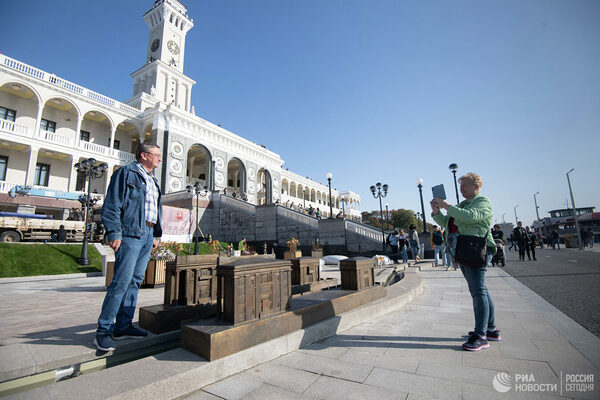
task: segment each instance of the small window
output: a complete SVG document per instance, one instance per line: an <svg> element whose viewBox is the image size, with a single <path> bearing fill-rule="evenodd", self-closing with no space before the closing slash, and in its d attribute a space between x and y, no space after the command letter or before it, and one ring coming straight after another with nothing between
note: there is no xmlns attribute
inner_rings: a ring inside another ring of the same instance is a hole
<svg viewBox="0 0 600 400"><path fill-rule="evenodd" d="M50 132L55 132L56 127L56 123L54 121L50 121L45 119L41 119L40 128L42 130Z"/></svg>
<svg viewBox="0 0 600 400"><path fill-rule="evenodd" d="M90 132L81 130L80 133L80 140L82 141L89 142L90 140Z"/></svg>
<svg viewBox="0 0 600 400"><path fill-rule="evenodd" d="M16 116L16 111L8 108L0 107L0 119L6 120L8 121L15 122Z"/></svg>
<svg viewBox="0 0 600 400"><path fill-rule="evenodd" d="M50 166L49 164L37 163L36 168L35 176L35 180L34 184L36 185L43 186L48 186L49 177L50 171Z"/></svg>
<svg viewBox="0 0 600 400"><path fill-rule="evenodd" d="M86 179L85 172L82 171L77 173L76 185L75 190L78 191L84 191L85 189Z"/></svg>
<svg viewBox="0 0 600 400"><path fill-rule="evenodd" d="M117 150L121 149L120 148L120 141L118 140L114 140L114 144L113 148ZM110 139L109 140L110 142Z"/></svg>
<svg viewBox="0 0 600 400"><path fill-rule="evenodd" d="M0 181L4 181L6 177L7 166L8 162L8 157L4 156L0 156Z"/></svg>

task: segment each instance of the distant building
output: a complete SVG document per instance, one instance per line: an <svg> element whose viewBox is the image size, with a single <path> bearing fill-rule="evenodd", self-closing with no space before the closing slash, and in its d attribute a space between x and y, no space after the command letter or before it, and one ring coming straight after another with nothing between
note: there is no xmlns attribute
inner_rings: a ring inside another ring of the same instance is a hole
<svg viewBox="0 0 600 400"><path fill-rule="evenodd" d="M176 0L158 0L142 17L150 29L145 63L130 75L133 80L132 98L121 102L4 55L0 55L0 211L21 211L51 214L60 218L65 217L68 209L79 205L76 199L85 190L86 180L74 168L75 164L90 157L109 165L109 172L104 178L92 181L92 188L101 196L105 194L113 172L121 166L133 161L137 143L148 141L158 144L163 152L163 163L156 173L164 194L179 192L196 183L232 194L244 195L250 203L258 205L280 201L281 205L287 201L320 208L325 217L329 215L329 187L282 168L284 162L280 155L197 116L191 102L191 91L196 81L183 74L186 34L194 25L183 4ZM332 189L333 215L337 214L344 206L346 215L360 219L360 196L353 192ZM7 193L16 186L23 195L28 189L31 195L12 198Z"/></svg>

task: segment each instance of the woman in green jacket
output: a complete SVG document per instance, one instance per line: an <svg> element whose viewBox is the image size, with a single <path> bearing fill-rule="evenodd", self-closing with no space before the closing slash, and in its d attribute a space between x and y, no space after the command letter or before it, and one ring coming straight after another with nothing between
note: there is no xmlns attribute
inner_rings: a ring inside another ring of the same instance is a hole
<svg viewBox="0 0 600 400"><path fill-rule="evenodd" d="M457 206L451 205L443 199L439 198L434 199L431 203L433 219L441 226L445 227L447 246L450 256L454 258L454 251L456 247L456 239L460 234L483 237L487 235L488 257L488 264L496 249L495 241L489 233L493 214L491 202L485 197L478 195L483 183L480 176L471 172L459 178L461 195L466 199ZM475 328L473 332L469 332L469 340L462 345L463 350L476 351L489 347L488 340L495 341L500 340L500 335L495 325L494 306L485 281L486 266L480 268L459 266L467 282L473 303L475 322ZM440 212L441 208L447 211L446 216ZM453 258L453 265L457 264Z"/></svg>

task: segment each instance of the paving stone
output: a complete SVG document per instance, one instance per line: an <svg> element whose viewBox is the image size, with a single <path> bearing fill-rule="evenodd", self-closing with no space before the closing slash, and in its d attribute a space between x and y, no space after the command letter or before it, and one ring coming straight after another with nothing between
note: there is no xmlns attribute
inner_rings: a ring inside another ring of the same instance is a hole
<svg viewBox="0 0 600 400"><path fill-rule="evenodd" d="M326 376L322 376L312 385L305 391L303 395L330 400L361 400L365 399L374 400L380 399L385 400L395 399L402 400L406 399L407 393L400 391L396 391L389 388L366 385Z"/></svg>
<svg viewBox="0 0 600 400"><path fill-rule="evenodd" d="M453 381L396 371L375 367L365 382L365 384L422 395L437 399L462 399L462 388L461 384Z"/></svg>
<svg viewBox="0 0 600 400"><path fill-rule="evenodd" d="M287 367L283 365L278 365L274 363L266 363L241 373L242 375L250 377L250 378L298 393L302 393L319 378L320 375L294 368Z"/></svg>
<svg viewBox="0 0 600 400"><path fill-rule="evenodd" d="M244 399L250 392L264 384L261 381L242 374L243 375L234 375L234 376L203 388L202 390L219 397L230 400Z"/></svg>
<svg viewBox="0 0 600 400"><path fill-rule="evenodd" d="M278 364L318 374L325 375L362 383L367 377L372 369L371 366L358 365L339 360L331 359L317 356L299 352L295 352L288 355L281 357L273 361Z"/></svg>
<svg viewBox="0 0 600 400"><path fill-rule="evenodd" d="M340 360L354 364L357 364L382 368L406 372L411 373L415 373L419 364L419 359L411 357L400 357L396 355L387 353L383 354L375 354L362 351L358 349L350 349Z"/></svg>
<svg viewBox="0 0 600 400"><path fill-rule="evenodd" d="M244 397L245 400L283 400L281 399L290 400L306 400L317 399L317 398L307 394L300 394L290 391L284 389L280 387L267 384L264 384L246 394Z"/></svg>
<svg viewBox="0 0 600 400"><path fill-rule="evenodd" d="M183 398L183 399L188 400L217 400L222 399L222 398L209 393L204 391L200 391L193 393Z"/></svg>

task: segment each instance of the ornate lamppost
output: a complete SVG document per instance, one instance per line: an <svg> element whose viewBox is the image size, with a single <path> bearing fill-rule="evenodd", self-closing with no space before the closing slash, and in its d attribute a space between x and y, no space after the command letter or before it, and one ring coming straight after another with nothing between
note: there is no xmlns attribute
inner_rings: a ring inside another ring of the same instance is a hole
<svg viewBox="0 0 600 400"><path fill-rule="evenodd" d="M418 177L417 181L417 185L419 190L421 206L422 211L421 212L423 220L423 233L427 233L426 218L424 208L423 198L422 191L423 179Z"/></svg>
<svg viewBox="0 0 600 400"><path fill-rule="evenodd" d="M189 196L193 197L194 195L196 198L196 216L195 220L194 241L194 255L198 255L198 247L199 221L199 214L198 216L199 210L199 197L200 195L204 197L208 192L208 187L206 186L202 187L200 182L196 182L193 186L187 185L186 189Z"/></svg>
<svg viewBox="0 0 600 400"><path fill-rule="evenodd" d="M82 174L88 179L87 188L87 196L85 200L85 226L81 257L75 260L81 265L89 265L90 261L88 255L88 240L89 230L88 218L89 210L92 205L90 197L91 197L91 183L92 179L97 179L102 177L108 169L108 165L105 163L101 163L100 165L96 165L97 160L92 157L74 165L78 173Z"/></svg>
<svg viewBox="0 0 600 400"><path fill-rule="evenodd" d="M515 226L518 225L518 218L516 209L520 206L518 205L517 204L514 208L515 220Z"/></svg>
<svg viewBox="0 0 600 400"><path fill-rule="evenodd" d="M385 236L383 216L382 205L382 198L385 198L387 195L389 187L386 183L382 185L379 181L376 185L369 187L372 194L375 199L379 199L380 211L380 215L382 216L381 220L382 242L382 249L385 253Z"/></svg>
<svg viewBox="0 0 600 400"><path fill-rule="evenodd" d="M332 196L331 187L332 173L330 172L328 173L327 173L326 177L328 181L329 191L329 199L330 213L329 217L330 219L333 218L332 203Z"/></svg>
<svg viewBox="0 0 600 400"><path fill-rule="evenodd" d="M537 233L540 235L541 239L541 248L543 248L543 237L542 233L541 224L539 216L539 208L537 204L537 200L536 197L539 193L540 192L536 192L533 197L534 197L534 202L536 211L537 221L537 226L539 231Z"/></svg>
<svg viewBox="0 0 600 400"><path fill-rule="evenodd" d="M457 168L458 170L458 165L455 163L453 163L449 165L449 169L452 171L454 179L455 191L456 195L457 205L460 203L458 193L457 183L456 172Z"/></svg>

